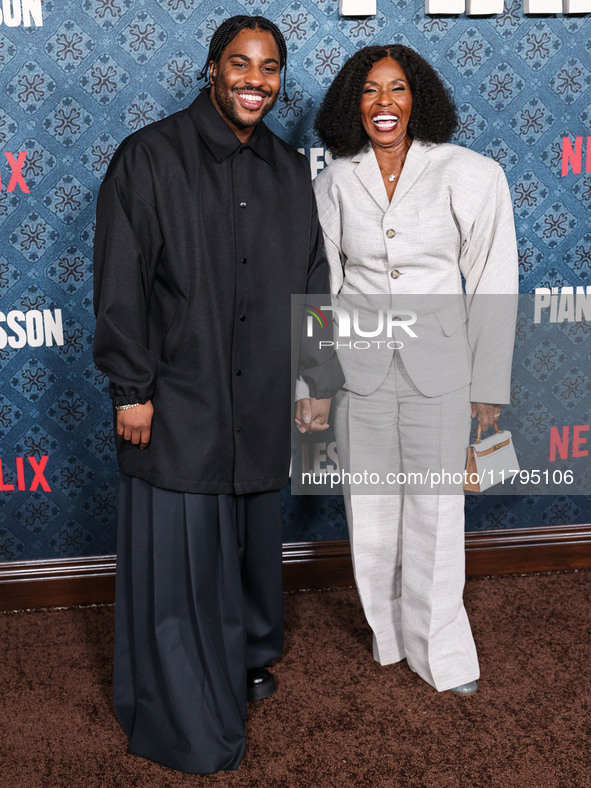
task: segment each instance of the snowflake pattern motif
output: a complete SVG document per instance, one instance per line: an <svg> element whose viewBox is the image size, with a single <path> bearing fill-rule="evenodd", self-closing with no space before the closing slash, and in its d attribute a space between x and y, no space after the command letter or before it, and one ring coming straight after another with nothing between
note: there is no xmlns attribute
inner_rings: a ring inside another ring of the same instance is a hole
<svg viewBox="0 0 591 788"><path fill-rule="evenodd" d="M562 46L562 41L553 31L551 27L544 21L538 21L517 43L515 47L516 52L533 71L537 72L545 67L549 59L559 52Z"/></svg>
<svg viewBox="0 0 591 788"><path fill-rule="evenodd" d="M90 205L93 201L93 194L78 179L71 175L64 175L57 183L46 195L43 201L44 205L66 224L70 224L74 222L80 212Z"/></svg>
<svg viewBox="0 0 591 788"><path fill-rule="evenodd" d="M534 98L527 101L519 111L511 118L510 127L517 136L526 144L531 146L537 143L541 137L548 129L554 121L555 117L539 98Z"/></svg>
<svg viewBox="0 0 591 788"><path fill-rule="evenodd" d="M83 284L89 280L92 275L92 263L89 257L84 254L77 246L70 245L55 259L51 261L48 267L47 274L50 279L55 282L68 294L72 294L78 291Z"/></svg>
<svg viewBox="0 0 591 788"><path fill-rule="evenodd" d="M317 32L320 26L318 21L302 3L297 0L287 5L281 14L275 21L278 26L282 31L284 35L288 49L288 53L293 54L299 51L305 43L311 39Z"/></svg>
<svg viewBox="0 0 591 788"><path fill-rule="evenodd" d="M93 123L93 118L74 98L67 96L59 102L44 120L43 125L46 131L58 142L65 147L71 147Z"/></svg>
<svg viewBox="0 0 591 788"><path fill-rule="evenodd" d="M43 428L40 424L33 424L14 445L14 450L17 456L33 456L38 458L44 455L52 454L59 449L59 442Z"/></svg>
<svg viewBox="0 0 591 788"><path fill-rule="evenodd" d="M132 0L82 0L82 9L92 18L95 23L105 31L111 30L120 20L125 15L132 5Z"/></svg>
<svg viewBox="0 0 591 788"><path fill-rule="evenodd" d="M12 246L29 262L37 262L58 239L58 233L45 219L38 214L33 212L26 216L21 223L12 233L9 239Z"/></svg>
<svg viewBox="0 0 591 788"><path fill-rule="evenodd" d="M74 72L83 61L94 50L95 42L74 20L65 20L53 35L48 38L44 46L45 52L68 74Z"/></svg>
<svg viewBox="0 0 591 788"><path fill-rule="evenodd" d="M101 183L107 168L114 153L118 146L118 141L109 133L103 131L90 145L84 152L81 157L81 162L85 168L95 176Z"/></svg>
<svg viewBox="0 0 591 788"><path fill-rule="evenodd" d="M79 80L80 87L101 105L105 106L113 102L129 82L130 78L129 73L120 66L111 56L104 54L96 59Z"/></svg>
<svg viewBox="0 0 591 788"><path fill-rule="evenodd" d="M555 384L552 388L552 393L557 400L566 408L571 410L579 406L584 397L588 396L591 389L590 381L580 368L572 368L562 375L560 381Z"/></svg>
<svg viewBox="0 0 591 788"><path fill-rule="evenodd" d="M66 432L71 432L79 429L79 425L87 419L92 410L90 404L82 397L80 393L71 389L67 389L61 393L57 399L50 405L47 411L48 416Z"/></svg>
<svg viewBox="0 0 591 788"><path fill-rule="evenodd" d="M332 81L346 59L346 55L340 44L331 36L325 36L310 52L303 62L306 69L323 87L327 87Z"/></svg>
<svg viewBox="0 0 591 788"><path fill-rule="evenodd" d="M488 125L484 117L478 113L476 109L470 104L461 104L458 108L458 124L455 132L453 136L453 141L463 145L468 145L486 131Z"/></svg>
<svg viewBox="0 0 591 788"><path fill-rule="evenodd" d="M6 89L9 96L27 113L35 113L56 89L56 84L48 74L35 62L29 61L19 70L8 84Z"/></svg>
<svg viewBox="0 0 591 788"><path fill-rule="evenodd" d="M553 76L550 80L549 84L553 91L568 105L572 104L580 98L587 90L591 84L591 73L578 58L570 58L563 65Z"/></svg>
<svg viewBox="0 0 591 788"><path fill-rule="evenodd" d="M75 521L69 520L60 530L50 538L49 543L50 547L58 554L67 557L72 557L86 555L94 540L92 534Z"/></svg>
<svg viewBox="0 0 591 788"><path fill-rule="evenodd" d="M509 63L503 62L496 67L487 78L480 84L479 89L480 95L489 103L492 108L498 112L505 110L510 103L522 92L525 87L525 81L516 73Z"/></svg>
<svg viewBox="0 0 591 788"><path fill-rule="evenodd" d="M549 192L548 188L541 182L534 172L530 170L523 173L513 185L512 190L514 208L516 215L522 218L527 218L541 205L548 196Z"/></svg>
<svg viewBox="0 0 591 788"><path fill-rule="evenodd" d="M147 124L163 118L166 114L165 110L148 92L142 92L135 96L125 110L120 114L119 118L124 125L131 131L135 131Z"/></svg>
<svg viewBox="0 0 591 788"><path fill-rule="evenodd" d="M10 381L12 388L20 393L30 402L37 402L56 381L56 377L54 373L37 358L31 358L14 374Z"/></svg>
<svg viewBox="0 0 591 788"><path fill-rule="evenodd" d="M167 39L167 35L163 28L157 23L151 15L143 11L135 16L128 25L119 35L117 39L118 44L126 52L139 64L146 64L165 43Z"/></svg>
<svg viewBox="0 0 591 788"><path fill-rule="evenodd" d="M113 423L111 419L102 419L84 439L84 447L103 462L108 463L113 462L115 455L115 444L113 430Z"/></svg>
<svg viewBox="0 0 591 788"><path fill-rule="evenodd" d="M513 169L519 160L517 153L503 140L499 138L492 139L483 151L485 155L494 160L501 165L506 173Z"/></svg>
<svg viewBox="0 0 591 788"><path fill-rule="evenodd" d="M193 93L197 85L197 76L200 69L189 54L182 50L178 50L158 73L157 80L162 87L177 101L185 101L189 95Z"/></svg>
<svg viewBox="0 0 591 788"><path fill-rule="evenodd" d="M27 502L17 510L16 514L17 520L21 522L28 531L35 535L42 534L47 528L49 524L59 516L60 510L58 506L43 493L34 492L29 494Z"/></svg>
<svg viewBox="0 0 591 788"><path fill-rule="evenodd" d="M38 140L29 138L24 141L22 147L27 153L22 170L23 176L30 190L36 189L43 180L52 172L56 165L56 159L54 155L42 146Z"/></svg>
<svg viewBox="0 0 591 788"><path fill-rule="evenodd" d="M476 28L469 28L447 52L447 58L458 70L465 77L472 77L481 66L489 60L493 52L493 48L483 37Z"/></svg>
<svg viewBox="0 0 591 788"><path fill-rule="evenodd" d="M533 224L533 230L551 250L559 245L577 226L577 219L562 203L558 202L548 208Z"/></svg>

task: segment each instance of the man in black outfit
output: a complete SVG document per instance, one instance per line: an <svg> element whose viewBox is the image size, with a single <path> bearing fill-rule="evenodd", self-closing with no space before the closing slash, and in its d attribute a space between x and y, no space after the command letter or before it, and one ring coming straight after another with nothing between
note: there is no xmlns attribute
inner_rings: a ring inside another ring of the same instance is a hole
<svg viewBox="0 0 591 788"><path fill-rule="evenodd" d="M99 192L95 246L95 362L109 376L109 389L116 411L117 452L121 474L115 629L114 703L133 753L186 772L206 773L237 768L243 754L246 700L266 697L275 691L275 680L265 667L281 654L283 643L280 490L288 481L291 401L290 340L290 294L328 292L328 276L307 161L259 122L276 102L287 53L282 33L265 18L240 16L224 21L212 38L207 65L210 85L188 108L131 135L117 150ZM307 429L325 429L331 398L343 381L335 356L320 357L309 350L298 370L310 387L311 398L302 403Z"/></svg>

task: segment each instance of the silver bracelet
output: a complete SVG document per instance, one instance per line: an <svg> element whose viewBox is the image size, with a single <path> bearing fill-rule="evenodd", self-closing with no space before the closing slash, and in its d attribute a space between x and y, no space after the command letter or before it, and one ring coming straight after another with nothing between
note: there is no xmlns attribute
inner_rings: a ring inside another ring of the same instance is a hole
<svg viewBox="0 0 591 788"><path fill-rule="evenodd" d="M132 404L127 404L123 405L115 406L116 411L124 411L135 407L139 405L141 403L134 403Z"/></svg>

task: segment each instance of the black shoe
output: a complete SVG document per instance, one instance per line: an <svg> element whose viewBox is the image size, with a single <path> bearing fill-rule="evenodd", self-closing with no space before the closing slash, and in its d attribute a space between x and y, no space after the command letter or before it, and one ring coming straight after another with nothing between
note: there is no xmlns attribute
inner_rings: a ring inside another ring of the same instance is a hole
<svg viewBox="0 0 591 788"><path fill-rule="evenodd" d="M272 674L266 668L262 667L253 669L247 671L247 701L261 700L273 694L277 689L275 680Z"/></svg>

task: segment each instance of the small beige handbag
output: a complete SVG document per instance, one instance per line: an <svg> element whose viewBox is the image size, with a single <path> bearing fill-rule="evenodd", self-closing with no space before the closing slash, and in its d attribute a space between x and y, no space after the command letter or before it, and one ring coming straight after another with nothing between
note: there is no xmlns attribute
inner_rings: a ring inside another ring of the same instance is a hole
<svg viewBox="0 0 591 788"><path fill-rule="evenodd" d="M478 426L477 437L475 442L469 446L463 489L470 492L481 492L499 483L511 480L520 470L511 434L508 430L500 430L495 420L494 424L495 434L482 440L482 429L480 423Z"/></svg>

